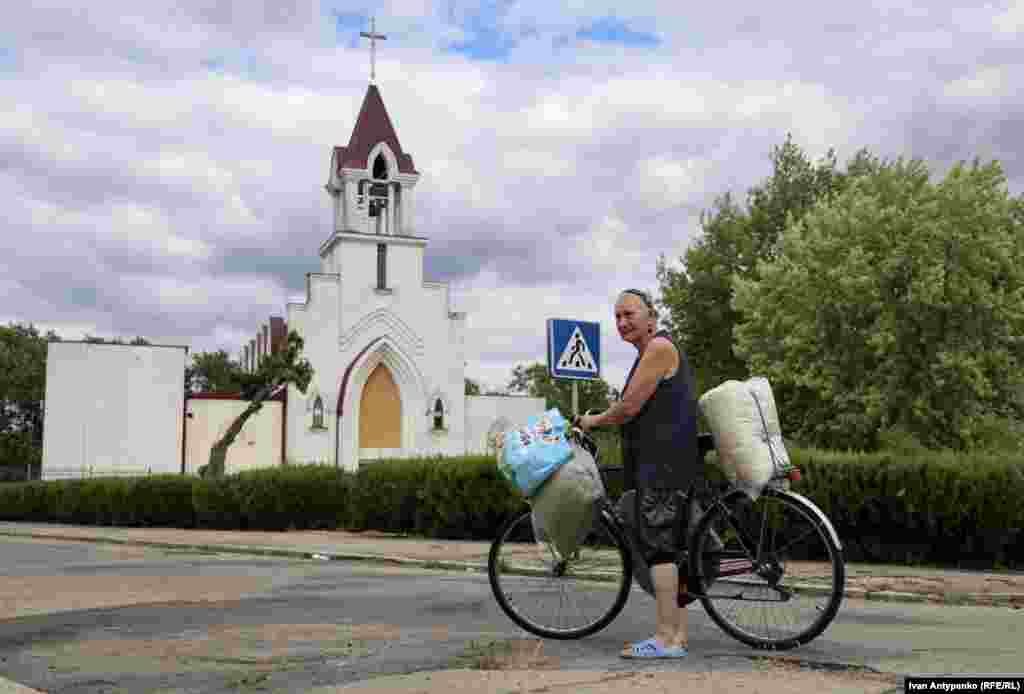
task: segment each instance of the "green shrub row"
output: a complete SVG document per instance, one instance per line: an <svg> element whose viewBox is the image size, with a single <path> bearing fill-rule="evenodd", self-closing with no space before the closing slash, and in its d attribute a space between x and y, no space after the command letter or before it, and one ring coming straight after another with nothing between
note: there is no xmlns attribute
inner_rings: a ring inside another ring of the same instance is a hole
<svg viewBox="0 0 1024 694"><path fill-rule="evenodd" d="M104 525L198 527L233 529L369 529L442 538L491 540L509 515L528 508L522 498L498 472L491 456L457 458L426 458L377 462L349 474L328 465L297 465L243 472L215 481L177 475L0 484L0 520ZM982 567L1024 567L1024 459L927 453L906 455L833 453L806 449L789 450L804 478L792 487L815 502L833 522L843 542L848 560ZM608 471L609 495L615 499L622 493L622 472ZM708 474L716 478L713 453L708 464Z"/></svg>
<svg viewBox="0 0 1024 694"><path fill-rule="evenodd" d="M989 454L969 455L926 451L902 455L887 453L860 454L791 449L792 460L802 469L803 479L792 488L811 498L831 520L844 544L848 560L949 565L968 568L1024 566L1024 457Z"/></svg>
<svg viewBox="0 0 1024 694"><path fill-rule="evenodd" d="M488 539L510 514L527 506L498 472L492 458L482 456L457 459L420 459L387 461L364 466L356 473L347 473L328 465L301 465L242 472L215 480L173 474L131 478L101 478L0 484L0 520L67 523L89 525L192 527L275 530L341 528L415 533L439 537L473 539Z"/></svg>

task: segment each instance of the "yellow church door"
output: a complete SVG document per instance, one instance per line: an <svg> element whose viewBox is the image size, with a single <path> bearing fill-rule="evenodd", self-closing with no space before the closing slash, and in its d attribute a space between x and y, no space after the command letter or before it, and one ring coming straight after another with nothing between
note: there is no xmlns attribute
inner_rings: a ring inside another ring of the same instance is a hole
<svg viewBox="0 0 1024 694"><path fill-rule="evenodd" d="M363 389L360 402L359 435L360 459L376 459L397 456L401 449L401 400L399 391L389 369L381 362L372 371Z"/></svg>

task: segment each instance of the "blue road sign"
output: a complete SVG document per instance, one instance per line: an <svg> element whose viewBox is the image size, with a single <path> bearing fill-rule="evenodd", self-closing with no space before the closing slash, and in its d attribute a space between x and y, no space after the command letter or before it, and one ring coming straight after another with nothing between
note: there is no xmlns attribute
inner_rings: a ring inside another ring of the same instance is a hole
<svg viewBox="0 0 1024 694"><path fill-rule="evenodd" d="M588 322L564 319L548 319L547 324L548 349L547 354L549 373L556 378L584 380L595 380L600 378L600 324L596 322Z"/></svg>

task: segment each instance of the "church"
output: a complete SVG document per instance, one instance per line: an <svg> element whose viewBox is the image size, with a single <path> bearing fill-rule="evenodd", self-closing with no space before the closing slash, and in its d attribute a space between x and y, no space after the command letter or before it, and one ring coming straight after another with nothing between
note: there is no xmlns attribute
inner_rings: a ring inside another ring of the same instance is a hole
<svg viewBox="0 0 1024 694"><path fill-rule="evenodd" d="M330 232L318 249L320 271L307 274L305 301L286 305L286 317L273 316L238 353L239 362L249 371L257 369L262 359L282 347L289 331L294 330L305 340L303 354L315 371L306 394L291 386L275 395L247 422L226 455L226 473L290 464L327 463L352 472L364 463L392 458L477 454L491 451L495 436L544 411L544 398L464 395L466 314L453 310L449 285L424 278L426 240L414 228L415 189L421 177L410 154L403 149L370 69L371 79L346 147L333 147L325 189L332 202ZM119 345L64 342L48 344L42 479L73 477L167 473L195 474L209 459L210 449L247 405L236 393L185 394L184 375L189 349L186 345ZM538 316L538 348L543 344L542 317Z"/></svg>
<svg viewBox="0 0 1024 694"><path fill-rule="evenodd" d="M333 148L325 189L332 201L332 232L319 248L320 270L307 276L305 301L286 305L286 318L274 316L237 355L246 369L257 369L262 358L281 346L288 331L294 330L304 339L304 355L315 369L313 379L305 394L290 386L283 403L281 442L284 463L327 462L352 471L365 461L424 455L458 455L487 452L493 435L544 411L544 398L464 395L466 314L452 309L449 285L424 278L424 259L427 239L417 235L413 224L416 186L420 179L411 154L403 149L377 86L371 80L347 145ZM229 449L228 472L232 472L232 453Z"/></svg>

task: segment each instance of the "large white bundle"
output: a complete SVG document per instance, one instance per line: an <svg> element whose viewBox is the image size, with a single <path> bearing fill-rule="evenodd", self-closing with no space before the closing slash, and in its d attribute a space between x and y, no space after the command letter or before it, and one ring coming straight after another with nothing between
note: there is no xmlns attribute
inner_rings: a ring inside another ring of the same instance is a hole
<svg viewBox="0 0 1024 694"><path fill-rule="evenodd" d="M552 544L562 557L569 557L578 547L592 527L595 518L596 502L606 493L593 455L573 442L573 458L549 477L531 500L532 517L536 538L540 541L546 540Z"/></svg>
<svg viewBox="0 0 1024 694"><path fill-rule="evenodd" d="M784 475L791 465L783 440L777 408L768 379L762 377L754 377L745 381L729 380L704 394L698 402L713 433L720 466L731 481L756 499L770 479Z"/></svg>

